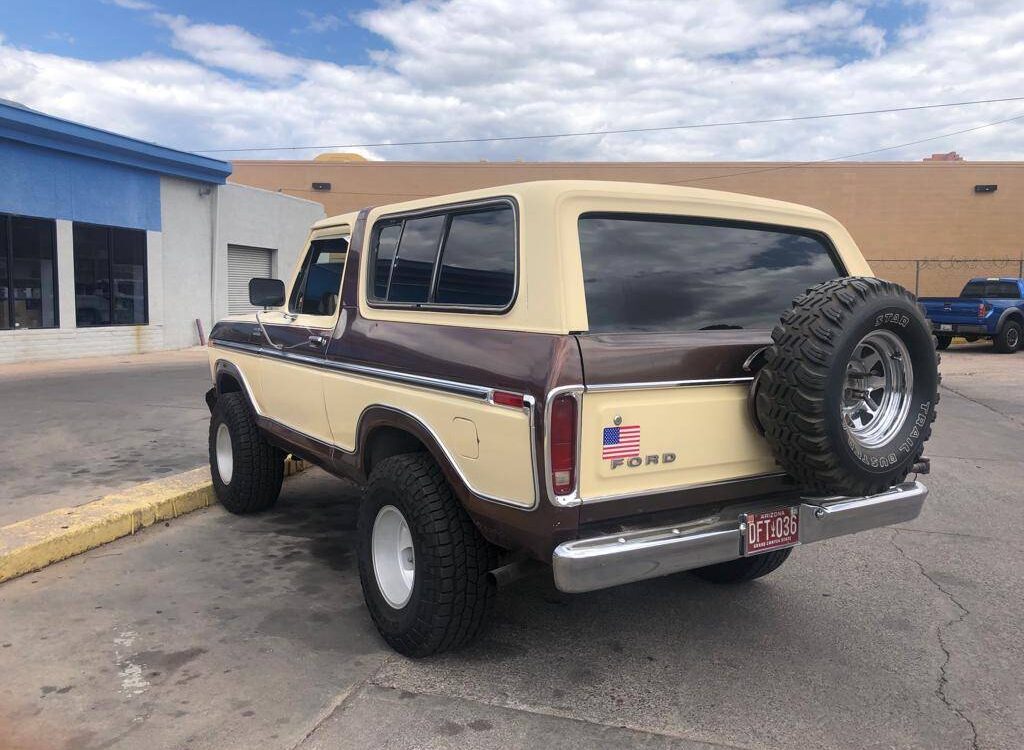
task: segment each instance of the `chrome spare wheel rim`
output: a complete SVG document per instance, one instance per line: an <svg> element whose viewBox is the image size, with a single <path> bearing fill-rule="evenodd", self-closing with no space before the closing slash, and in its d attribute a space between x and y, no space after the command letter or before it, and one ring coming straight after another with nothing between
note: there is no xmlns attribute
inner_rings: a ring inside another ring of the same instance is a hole
<svg viewBox="0 0 1024 750"><path fill-rule="evenodd" d="M381 508L375 519L372 532L372 547L371 552L375 576L379 590L389 605L396 609L403 607L408 601L411 595L415 576L415 555L409 526L400 510L394 506L388 505Z"/></svg>
<svg viewBox="0 0 1024 750"><path fill-rule="evenodd" d="M233 473L233 451L230 432L226 424L222 422L217 429L215 445L216 450L217 468L221 481L226 485L230 483Z"/></svg>
<svg viewBox="0 0 1024 750"><path fill-rule="evenodd" d="M910 411L913 386L913 369L908 350L902 340L890 331L878 330L865 335L855 347L848 363L842 405L842 415L845 428L857 443L864 448L873 449L887 444L903 426Z"/></svg>

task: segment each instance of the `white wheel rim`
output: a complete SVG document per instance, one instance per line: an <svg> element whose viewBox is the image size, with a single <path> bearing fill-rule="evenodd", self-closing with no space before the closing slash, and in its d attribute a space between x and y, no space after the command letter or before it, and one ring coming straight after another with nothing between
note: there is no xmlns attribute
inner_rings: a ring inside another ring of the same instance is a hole
<svg viewBox="0 0 1024 750"><path fill-rule="evenodd" d="M218 427L216 437L216 454L217 470L221 480L226 485L230 483L233 473L233 452L230 432L226 424L222 422Z"/></svg>
<svg viewBox="0 0 1024 750"><path fill-rule="evenodd" d="M402 608L408 601L411 595L415 577L415 554L409 527L402 513L394 506L388 505L381 508L376 517L373 525L371 551L376 582L382 595L390 606L396 609Z"/></svg>

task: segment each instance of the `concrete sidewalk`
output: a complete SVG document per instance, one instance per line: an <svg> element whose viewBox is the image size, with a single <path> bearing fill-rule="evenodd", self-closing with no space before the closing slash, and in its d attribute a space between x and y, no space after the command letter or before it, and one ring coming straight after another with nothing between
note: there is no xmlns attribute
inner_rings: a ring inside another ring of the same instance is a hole
<svg viewBox="0 0 1024 750"><path fill-rule="evenodd" d="M210 384L206 349L195 349L139 355L0 366L0 526L4 526L65 506L77 506L128 486L206 465L209 413L203 397Z"/></svg>

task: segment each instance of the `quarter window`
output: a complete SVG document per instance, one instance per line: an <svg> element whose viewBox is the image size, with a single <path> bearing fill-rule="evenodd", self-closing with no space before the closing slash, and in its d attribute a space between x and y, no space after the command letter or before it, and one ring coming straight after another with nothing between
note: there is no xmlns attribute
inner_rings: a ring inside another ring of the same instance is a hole
<svg viewBox="0 0 1024 750"><path fill-rule="evenodd" d="M78 327L87 327L117 325L145 325L148 321L147 253L146 234L143 230L75 223L73 227L76 322Z"/></svg>
<svg viewBox="0 0 1024 750"><path fill-rule="evenodd" d="M296 282L289 305L289 311L298 314L333 316L338 306L341 282L348 250L348 239L341 237L313 240L302 269Z"/></svg>
<svg viewBox="0 0 1024 750"><path fill-rule="evenodd" d="M432 306L443 308L506 308L512 301L515 289L516 257L516 227L513 207L503 204L390 221L378 225L374 235L371 263L371 299L380 302Z"/></svg>
<svg viewBox="0 0 1024 750"><path fill-rule="evenodd" d="M17 216L0 215L0 329L53 328L57 326L56 261L55 222L51 220Z"/></svg>
<svg viewBox="0 0 1024 750"><path fill-rule="evenodd" d="M512 299L515 279L515 242L513 213L509 208L458 214L453 216L441 259L435 301L444 304L503 307Z"/></svg>

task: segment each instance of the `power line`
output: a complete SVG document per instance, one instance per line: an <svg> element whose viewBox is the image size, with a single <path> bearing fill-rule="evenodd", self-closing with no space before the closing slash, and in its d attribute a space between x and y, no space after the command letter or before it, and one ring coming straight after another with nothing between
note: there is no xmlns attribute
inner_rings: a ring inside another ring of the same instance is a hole
<svg viewBox="0 0 1024 750"><path fill-rule="evenodd" d="M668 182L664 184L688 184L692 182L700 182L758 173L798 168L865 156L903 148L954 136L969 133L1019 120L1024 119L1024 113L1008 118L977 126L899 144L886 146L866 151L822 159L742 171L719 175L713 175Z"/></svg>
<svg viewBox="0 0 1024 750"><path fill-rule="evenodd" d="M388 142L317 145L251 147L190 150L194 153L212 154L217 153L233 153L267 151L292 151L322 149L366 148L483 143L539 140L617 134L630 134L724 127L731 126L780 123L915 111L1020 101L1024 100L1024 96L978 100L834 113L789 116L785 117L639 128L599 130L526 135Z"/></svg>

